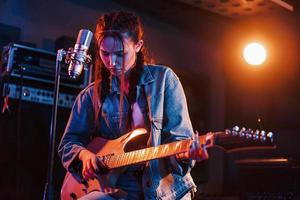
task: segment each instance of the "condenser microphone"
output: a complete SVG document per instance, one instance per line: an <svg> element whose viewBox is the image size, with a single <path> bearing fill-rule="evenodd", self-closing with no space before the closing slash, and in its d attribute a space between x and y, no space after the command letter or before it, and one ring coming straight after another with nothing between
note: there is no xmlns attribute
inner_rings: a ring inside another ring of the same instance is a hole
<svg viewBox="0 0 300 200"><path fill-rule="evenodd" d="M81 29L79 32L76 42L76 43L73 50L71 49L69 60L69 62L68 73L70 77L75 79L79 77L82 72L84 68L84 65L91 61L91 59L89 55L87 55L87 52L91 42L93 35L93 33L89 30L85 29Z"/></svg>

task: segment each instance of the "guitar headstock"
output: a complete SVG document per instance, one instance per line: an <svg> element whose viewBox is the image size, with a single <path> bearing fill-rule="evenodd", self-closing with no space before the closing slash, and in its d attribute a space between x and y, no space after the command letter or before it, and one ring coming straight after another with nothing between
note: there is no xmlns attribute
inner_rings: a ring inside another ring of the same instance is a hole
<svg viewBox="0 0 300 200"><path fill-rule="evenodd" d="M215 138L215 145L217 145L222 147L228 152L243 151L248 150L269 149L273 149L277 147L274 144L274 134L271 132L267 132L263 130L253 130L249 128L234 126L232 129L227 129L223 132L215 133L214 140Z"/></svg>
<svg viewBox="0 0 300 200"><path fill-rule="evenodd" d="M274 134L271 132L267 132L263 130L255 130L255 131L249 128L247 129L244 127L240 128L237 126L235 126L231 129L226 129L225 133L229 135L237 136L246 138L247 139L255 141L268 142L273 142L274 140Z"/></svg>

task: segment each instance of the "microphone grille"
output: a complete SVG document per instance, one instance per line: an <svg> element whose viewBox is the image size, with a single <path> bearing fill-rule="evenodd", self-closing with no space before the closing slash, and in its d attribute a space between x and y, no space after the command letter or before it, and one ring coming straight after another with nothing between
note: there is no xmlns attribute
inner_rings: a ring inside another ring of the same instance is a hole
<svg viewBox="0 0 300 200"><path fill-rule="evenodd" d="M78 35L76 42L76 44L85 45L83 46L89 47L92 39L93 38L93 34L90 30L86 29L81 29Z"/></svg>

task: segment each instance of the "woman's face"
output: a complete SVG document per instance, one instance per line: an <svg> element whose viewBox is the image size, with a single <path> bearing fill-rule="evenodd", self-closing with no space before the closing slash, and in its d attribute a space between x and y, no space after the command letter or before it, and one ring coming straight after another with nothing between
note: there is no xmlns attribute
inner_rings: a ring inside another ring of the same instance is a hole
<svg viewBox="0 0 300 200"><path fill-rule="evenodd" d="M130 37L129 37L124 34L122 35L123 39L123 44L122 46L122 41L121 41L117 38L115 38L111 36L104 37L100 45L100 56L105 66L110 72L113 75L119 76L122 72L122 63L123 61L124 63L125 71L125 73L134 66L136 59L136 53L141 49L143 42L141 39L138 43L133 42ZM123 57L123 52L124 54L124 62ZM124 51L123 50L123 46L124 44Z"/></svg>

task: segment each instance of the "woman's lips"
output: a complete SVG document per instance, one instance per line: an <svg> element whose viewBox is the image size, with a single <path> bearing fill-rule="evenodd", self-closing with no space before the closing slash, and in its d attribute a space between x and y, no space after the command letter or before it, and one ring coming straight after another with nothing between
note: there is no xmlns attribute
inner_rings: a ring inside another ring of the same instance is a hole
<svg viewBox="0 0 300 200"><path fill-rule="evenodd" d="M108 68L109 71L114 74L121 74L122 73L122 69L120 68Z"/></svg>

